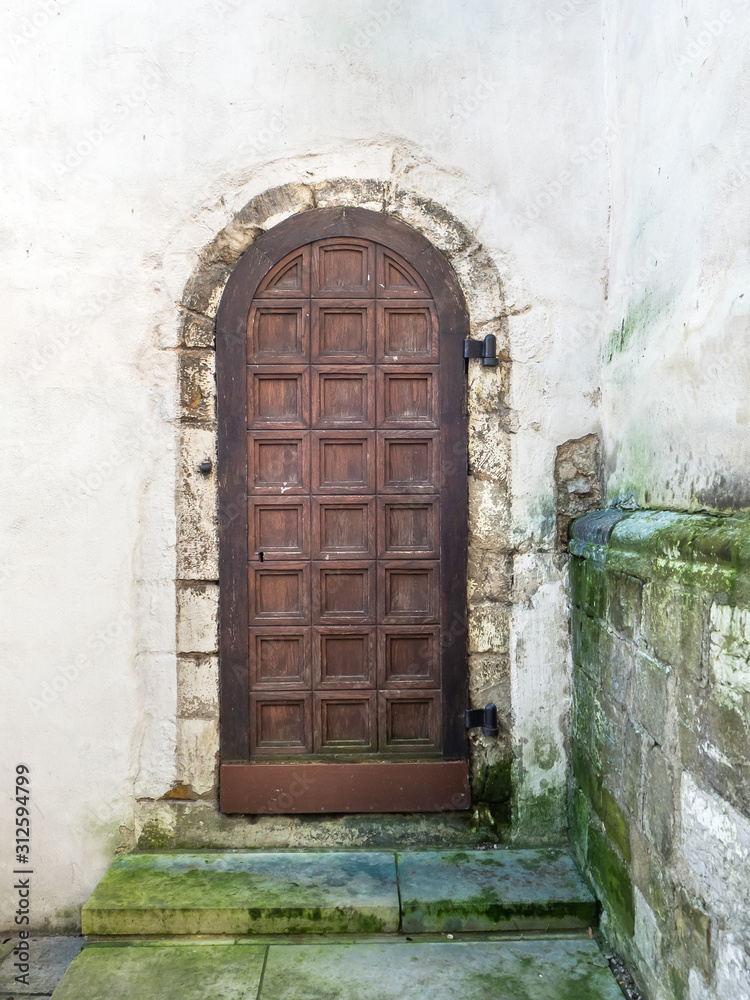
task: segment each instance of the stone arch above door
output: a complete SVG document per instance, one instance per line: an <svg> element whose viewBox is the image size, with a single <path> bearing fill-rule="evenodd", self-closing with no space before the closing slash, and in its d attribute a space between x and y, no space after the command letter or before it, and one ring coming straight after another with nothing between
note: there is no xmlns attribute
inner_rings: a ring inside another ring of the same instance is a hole
<svg viewBox="0 0 750 1000"><path fill-rule="evenodd" d="M177 589L178 593L178 778L174 798L215 800L218 739L217 652L218 554L218 521L233 514L218 507L215 472L200 473L200 462L216 461L216 421L214 373L214 320L224 287L236 262L263 232L290 216L322 206L363 207L399 218L425 236L449 261L458 278L468 306L472 336L495 333L501 352L507 342L506 320L498 274L490 257L466 228L439 205L378 181L343 180L307 185L285 185L253 198L203 252L200 265L186 287L181 306L183 318L179 352L181 456L178 483ZM504 533L509 513L509 446L503 415L510 366L503 363L496 372L472 366L469 373L469 496L470 500L469 607L470 696L474 705L495 699L507 724L511 714L508 662L509 572L511 545ZM507 808L511 750L508 723L500 742L473 736L474 799Z"/></svg>

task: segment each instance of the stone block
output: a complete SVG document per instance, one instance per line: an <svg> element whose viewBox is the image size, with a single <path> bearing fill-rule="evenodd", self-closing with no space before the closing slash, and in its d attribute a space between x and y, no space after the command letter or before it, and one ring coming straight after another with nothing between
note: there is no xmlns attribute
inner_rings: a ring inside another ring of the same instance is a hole
<svg viewBox="0 0 750 1000"><path fill-rule="evenodd" d="M213 349L215 345L215 321L205 316L184 311L180 335L180 346L189 349Z"/></svg>
<svg viewBox="0 0 750 1000"><path fill-rule="evenodd" d="M668 583L651 583L643 589L643 636L657 657L677 669L687 671L696 681L700 679L703 660L703 648L708 616L705 594Z"/></svg>
<svg viewBox="0 0 750 1000"><path fill-rule="evenodd" d="M180 412L183 419L210 421L215 420L216 410L215 352L208 350L183 350L179 355L180 375Z"/></svg>
<svg viewBox="0 0 750 1000"><path fill-rule="evenodd" d="M627 704L630 687L633 676L636 656L634 645L628 640L608 633L605 628L600 631L600 643L603 648L601 652L601 681L602 687L611 697L622 705Z"/></svg>
<svg viewBox="0 0 750 1000"><path fill-rule="evenodd" d="M201 268L198 272L188 283L184 292L182 302L186 309L205 316L211 319L215 318L224 288L231 272L231 268L224 264L217 264Z"/></svg>
<svg viewBox="0 0 750 1000"><path fill-rule="evenodd" d="M709 664L709 675L714 699L745 714L750 713L750 609L713 604L710 611Z"/></svg>
<svg viewBox="0 0 750 1000"><path fill-rule="evenodd" d="M607 616L612 628L620 634L628 638L634 638L640 622L643 586L642 582L636 578L618 573L609 573L608 581Z"/></svg>
<svg viewBox="0 0 750 1000"><path fill-rule="evenodd" d="M177 665L177 690L178 700L177 713L180 718L207 719L214 720L218 718L219 700L218 658L213 655L195 658L179 657Z"/></svg>
<svg viewBox="0 0 750 1000"><path fill-rule="evenodd" d="M210 793L216 788L219 744L218 719L181 718L177 722L177 748L176 757L177 783L190 789L195 795L202 796Z"/></svg>
<svg viewBox="0 0 750 1000"><path fill-rule="evenodd" d="M677 894L677 903L673 911L676 942L681 952L684 964L689 964L699 969L706 978L710 976L712 965L712 939L713 935L711 919L701 906L694 903L684 890L680 889Z"/></svg>
<svg viewBox="0 0 750 1000"><path fill-rule="evenodd" d="M468 229L439 204L403 189L397 189L392 195L388 210L400 218L427 237L433 245L451 258L475 244L474 237Z"/></svg>
<svg viewBox="0 0 750 1000"><path fill-rule="evenodd" d="M216 580L218 576L218 510L215 433L211 430L182 424L181 430L180 464L177 494L177 577L184 580ZM213 469L207 476L199 471L200 463L209 459L213 465Z"/></svg>
<svg viewBox="0 0 750 1000"><path fill-rule="evenodd" d="M633 709L634 721L649 733L657 744L664 745L667 739L668 707L668 686L669 668L640 650L635 657L635 663L633 693Z"/></svg>
<svg viewBox="0 0 750 1000"><path fill-rule="evenodd" d="M572 617L571 628L572 654L574 664L584 670L597 687L601 682L602 674L602 660L606 649L608 637L604 626L600 621L589 618L581 609L574 609Z"/></svg>
<svg viewBox="0 0 750 1000"><path fill-rule="evenodd" d="M474 545L469 548L468 567L468 604L488 602L506 603L510 601L513 584L513 559L511 555L487 550Z"/></svg>
<svg viewBox="0 0 750 1000"><path fill-rule="evenodd" d="M672 851L676 809L675 796L675 778L669 762L659 747L653 747L647 755L645 760L644 829L649 840L664 859L668 859L671 855Z"/></svg>
<svg viewBox="0 0 750 1000"><path fill-rule="evenodd" d="M601 829L598 822L592 822L589 827L588 836L588 854L587 858L589 870L610 915L627 937L633 937L635 926L635 913L632 882L626 865Z"/></svg>
<svg viewBox="0 0 750 1000"><path fill-rule="evenodd" d="M511 686L509 657L495 654L474 654L469 659L469 693L471 706L481 707L492 701L496 704L499 717L509 710L511 702Z"/></svg>
<svg viewBox="0 0 750 1000"><path fill-rule="evenodd" d="M502 653L508 650L509 633L508 610L504 605L491 604L473 605L470 609L469 620L469 653Z"/></svg>
<svg viewBox="0 0 750 1000"><path fill-rule="evenodd" d="M348 205L360 207L373 211L383 212L388 192L388 183L384 181L365 179L342 178L310 183L310 188L313 194L316 208L322 208Z"/></svg>
<svg viewBox="0 0 750 1000"><path fill-rule="evenodd" d="M289 183L266 191L252 198L235 217L234 224L243 227L258 227L264 230L292 215L315 207L315 200L312 190L307 184Z"/></svg>
<svg viewBox="0 0 750 1000"><path fill-rule="evenodd" d="M634 943L642 959L654 978L658 980L661 974L662 958L662 935L659 921L642 893L634 886L635 918L635 924Z"/></svg>
<svg viewBox="0 0 750 1000"><path fill-rule="evenodd" d="M510 549L509 528L510 511L507 485L503 482L493 482L481 480L474 476L469 476L469 539L470 547L475 545L485 550L499 552Z"/></svg>
<svg viewBox="0 0 750 1000"><path fill-rule="evenodd" d="M218 647L218 586L214 584L188 584L184 583L177 586L177 653L209 653L216 652Z"/></svg>

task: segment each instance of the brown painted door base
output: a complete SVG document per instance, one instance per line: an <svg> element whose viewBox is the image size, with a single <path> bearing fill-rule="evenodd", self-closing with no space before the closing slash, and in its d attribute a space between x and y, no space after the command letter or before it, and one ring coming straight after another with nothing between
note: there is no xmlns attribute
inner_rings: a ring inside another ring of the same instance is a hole
<svg viewBox="0 0 750 1000"><path fill-rule="evenodd" d="M226 287L217 319L217 378L219 421L220 536L221 807L224 812L281 813L442 811L469 808L465 731L467 499L463 340L469 326L465 303L447 260L405 224L362 209L306 211L269 231L241 258Z"/></svg>
<svg viewBox="0 0 750 1000"><path fill-rule="evenodd" d="M221 806L224 813L262 814L438 812L469 809L471 803L466 762L362 762L350 764L326 763L303 763L296 764L226 764L221 767Z"/></svg>

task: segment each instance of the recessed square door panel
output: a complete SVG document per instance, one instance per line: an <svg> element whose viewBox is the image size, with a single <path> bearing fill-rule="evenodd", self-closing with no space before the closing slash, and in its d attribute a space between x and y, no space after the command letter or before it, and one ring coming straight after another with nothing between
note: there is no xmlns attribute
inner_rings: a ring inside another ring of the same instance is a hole
<svg viewBox="0 0 750 1000"><path fill-rule="evenodd" d="M250 658L250 690L288 688L311 689L311 630L307 628L295 628L287 627L282 630L273 628L250 628L249 650Z"/></svg>
<svg viewBox="0 0 750 1000"><path fill-rule="evenodd" d="M382 246L377 247L377 294L383 298L399 298L408 299L429 298L430 294L424 282L411 265L398 255Z"/></svg>
<svg viewBox="0 0 750 1000"><path fill-rule="evenodd" d="M336 627L315 627L313 631L313 688L374 688L376 680L376 637L374 628Z"/></svg>
<svg viewBox="0 0 750 1000"><path fill-rule="evenodd" d="M282 362L301 363L309 361L310 351L310 316L308 303L297 300L286 300L266 303L261 301L254 303L249 312L248 326L247 361L252 364L268 363L277 365Z"/></svg>
<svg viewBox="0 0 750 1000"><path fill-rule="evenodd" d="M440 682L440 626L383 626L378 629L378 686L382 688L423 687L438 687Z"/></svg>
<svg viewBox="0 0 750 1000"><path fill-rule="evenodd" d="M378 715L379 743L381 751L418 751L438 750L440 743L440 694L436 691L411 691L383 692L379 694L379 710Z"/></svg>
<svg viewBox="0 0 750 1000"><path fill-rule="evenodd" d="M248 524L249 533L248 546L249 559L263 561L283 559L310 558L310 499L301 497L269 497L250 500Z"/></svg>
<svg viewBox="0 0 750 1000"><path fill-rule="evenodd" d="M378 553L380 557L393 558L404 557L408 558L417 557L439 558L439 499L426 496L420 499L405 500L382 495L378 499Z"/></svg>
<svg viewBox="0 0 750 1000"><path fill-rule="evenodd" d="M431 623L437 619L439 612L439 563L425 560L420 562L378 562L378 597L379 601L378 620L384 623Z"/></svg>
<svg viewBox="0 0 750 1000"><path fill-rule="evenodd" d="M378 432L378 467L380 492L438 492L440 484L439 465L439 432L393 431L391 432Z"/></svg>
<svg viewBox="0 0 750 1000"><path fill-rule="evenodd" d="M251 754L296 754L310 752L312 748L312 696L310 692L303 693L279 692L254 694L250 695L250 716Z"/></svg>
<svg viewBox="0 0 750 1000"><path fill-rule="evenodd" d="M373 246L365 241L334 238L312 244L312 296L341 296L346 297L373 296L375 287L375 258Z"/></svg>
<svg viewBox="0 0 750 1000"><path fill-rule="evenodd" d="M438 368L433 366L415 366L407 368L383 366L378 369L378 427L436 427L438 411Z"/></svg>
<svg viewBox="0 0 750 1000"><path fill-rule="evenodd" d="M312 500L313 531L313 559L362 559L375 558L376 550L375 497L320 497Z"/></svg>
<svg viewBox="0 0 750 1000"><path fill-rule="evenodd" d="M300 428L309 426L310 417L309 408L309 369L296 366L281 368L273 366L248 366L248 427L255 428L295 427Z"/></svg>
<svg viewBox="0 0 750 1000"><path fill-rule="evenodd" d="M375 342L374 322L375 318L374 303L365 301L312 300L312 359L314 363L327 363L374 364Z"/></svg>
<svg viewBox="0 0 750 1000"><path fill-rule="evenodd" d="M438 359L438 327L437 318L434 308L431 304L397 304L380 301L378 305L377 330L377 346L378 360L387 363L436 363Z"/></svg>
<svg viewBox="0 0 750 1000"><path fill-rule="evenodd" d="M314 428L367 428L375 426L375 372L373 367L358 368L341 366L339 367L314 367L312 375L313 379L312 396L312 419Z"/></svg>
<svg viewBox="0 0 750 1000"><path fill-rule="evenodd" d="M287 256L271 269L261 282L256 293L256 297L272 298L297 297L308 297L310 293L310 265L311 257L310 246L308 245Z"/></svg>
<svg viewBox="0 0 750 1000"><path fill-rule="evenodd" d="M306 562L288 564L276 563L267 564L251 563L249 567L249 619L251 625L276 624L310 625L310 564Z"/></svg>
<svg viewBox="0 0 750 1000"><path fill-rule="evenodd" d="M248 489L257 493L278 494L309 493L310 478L309 473L309 433L257 432L248 437Z"/></svg>
<svg viewBox="0 0 750 1000"><path fill-rule="evenodd" d="M336 693L320 692L314 694L314 749L320 751L354 752L373 751L377 745L377 695L375 691L368 692L340 692Z"/></svg>
<svg viewBox="0 0 750 1000"><path fill-rule="evenodd" d="M312 437L313 459L313 491L332 494L337 493L375 493L375 432L360 433L340 431L342 432L315 432Z"/></svg>
<svg viewBox="0 0 750 1000"><path fill-rule="evenodd" d="M315 563L313 565L313 614L314 622L324 624L351 623L371 623L375 621L375 562L357 563L353 562L331 563Z"/></svg>

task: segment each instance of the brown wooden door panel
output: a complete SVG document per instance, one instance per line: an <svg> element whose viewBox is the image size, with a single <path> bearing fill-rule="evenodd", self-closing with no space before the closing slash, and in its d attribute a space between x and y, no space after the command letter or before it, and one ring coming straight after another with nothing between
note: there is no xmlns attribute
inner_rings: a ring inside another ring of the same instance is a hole
<svg viewBox="0 0 750 1000"><path fill-rule="evenodd" d="M274 691L289 688L309 690L312 684L311 653L312 632L310 628L297 628L287 627L282 630L275 627L250 628L249 644L250 686L253 691L269 689Z"/></svg>
<svg viewBox="0 0 750 1000"><path fill-rule="evenodd" d="M373 296L375 287L375 262L374 247L369 241L352 239L331 238L314 243L312 247L312 294L317 297L336 296L351 298L362 296Z"/></svg>
<svg viewBox="0 0 750 1000"><path fill-rule="evenodd" d="M378 369L378 428L436 428L439 415L438 395L439 373L437 366L409 366L408 368L382 365Z"/></svg>
<svg viewBox="0 0 750 1000"><path fill-rule="evenodd" d="M267 561L272 560L309 559L311 554L310 529L310 498L301 496L255 497L249 501L248 531L248 556L250 560Z"/></svg>
<svg viewBox="0 0 750 1000"><path fill-rule="evenodd" d="M387 363L416 364L437 363L439 354L438 341L438 322L434 306L426 303L403 303L379 301L377 309L377 348L378 362Z"/></svg>
<svg viewBox="0 0 750 1000"><path fill-rule="evenodd" d="M247 360L251 363L258 364L265 363L277 365L282 362L301 363L309 360L310 350L310 312L306 302L298 300L287 300L268 302L258 301L250 310L247 326Z"/></svg>
<svg viewBox="0 0 750 1000"><path fill-rule="evenodd" d="M336 689L340 690L368 688L374 689L377 683L376 660L376 627L341 626L337 627L321 626L313 628L313 686L317 689Z"/></svg>
<svg viewBox="0 0 750 1000"><path fill-rule="evenodd" d="M248 366L248 429L305 428L310 426L310 373L307 367L289 365L282 368L270 366Z"/></svg>
<svg viewBox="0 0 750 1000"><path fill-rule="evenodd" d="M348 496L326 497L322 496L312 498L312 516L313 520L312 539L313 558L317 560L358 559L374 559L376 555L376 514L374 497Z"/></svg>
<svg viewBox="0 0 750 1000"><path fill-rule="evenodd" d="M373 364L375 360L375 310L373 301L332 299L328 300L312 300L312 361L317 364L339 364L346 363L360 365Z"/></svg>
<svg viewBox="0 0 750 1000"><path fill-rule="evenodd" d="M464 709L466 705L466 444L462 344L468 322L462 296L445 259L409 228L361 210L314 210L271 229L241 260L226 287L217 322L217 381L219 390L221 531L221 803L224 810L261 812L409 808L429 810L468 807ZM330 777L296 790L284 776L306 760L341 778L345 791ZM382 794L380 767L391 768L399 787ZM435 791L442 783L452 791L444 798Z"/></svg>
<svg viewBox="0 0 750 1000"><path fill-rule="evenodd" d="M310 275L311 247L307 245L300 248L274 266L260 283L256 293L256 298L263 297L269 298L310 297Z"/></svg>
<svg viewBox="0 0 750 1000"><path fill-rule="evenodd" d="M378 687L382 689L411 687L432 688L440 685L440 626L405 625L397 626L382 626L378 628Z"/></svg>
<svg viewBox="0 0 750 1000"><path fill-rule="evenodd" d="M312 433L313 471L312 488L314 493L340 494L345 493L361 493L374 494L376 473L375 464L376 432L322 431Z"/></svg>
<svg viewBox="0 0 750 1000"><path fill-rule="evenodd" d="M312 425L316 428L373 428L375 424L375 367L315 366L312 371L313 384L312 399Z"/></svg>
<svg viewBox="0 0 750 1000"><path fill-rule="evenodd" d="M382 558L439 558L440 552L439 519L439 501L437 497L428 496L406 500L401 497L389 496L378 496L378 555Z"/></svg>

